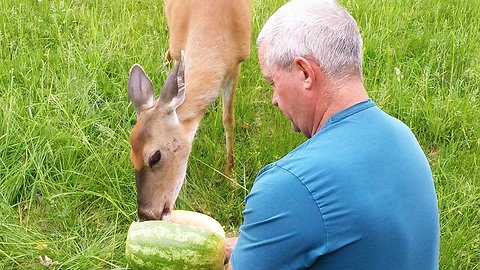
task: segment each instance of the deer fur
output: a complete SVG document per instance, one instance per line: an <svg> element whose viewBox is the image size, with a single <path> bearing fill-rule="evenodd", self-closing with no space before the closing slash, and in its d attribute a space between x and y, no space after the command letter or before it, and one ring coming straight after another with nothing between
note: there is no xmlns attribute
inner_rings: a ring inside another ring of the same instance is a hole
<svg viewBox="0 0 480 270"><path fill-rule="evenodd" d="M136 178L138 211L140 220L160 219L169 214L173 208L186 174L188 159L196 132L208 106L216 100L221 89L223 102L223 121L226 137L227 156L225 174L230 177L233 175L233 162L234 101L241 63L249 56L251 41L251 0L164 0L164 7L169 33L169 48L166 56L177 61L164 84L159 98L155 100L153 85L139 64L134 65L131 70L128 85L128 94L137 114L137 122L131 132L131 159L135 169Z"/></svg>

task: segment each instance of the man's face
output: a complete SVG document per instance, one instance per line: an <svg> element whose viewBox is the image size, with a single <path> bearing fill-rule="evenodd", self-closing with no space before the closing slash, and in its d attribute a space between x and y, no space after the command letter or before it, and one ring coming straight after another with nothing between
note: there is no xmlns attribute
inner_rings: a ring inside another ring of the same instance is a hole
<svg viewBox="0 0 480 270"><path fill-rule="evenodd" d="M287 70L274 66L268 65L265 60L265 46L260 46L259 51L259 61L263 76L270 84L273 90L272 100L272 104L279 107L283 113L291 122L293 131L302 132L302 125L307 119L304 118L305 114L305 109L302 104L305 97L302 92L304 90L303 83L304 80L301 72L294 68Z"/></svg>

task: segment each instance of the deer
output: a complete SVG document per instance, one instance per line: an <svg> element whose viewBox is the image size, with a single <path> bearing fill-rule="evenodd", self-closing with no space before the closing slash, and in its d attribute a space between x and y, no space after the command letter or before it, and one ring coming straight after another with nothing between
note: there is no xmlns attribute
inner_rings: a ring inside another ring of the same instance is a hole
<svg viewBox="0 0 480 270"><path fill-rule="evenodd" d="M163 6L168 30L168 49L165 56L176 61L163 84L160 95L156 100L152 83L140 65L136 64L131 67L128 82L128 96L135 109L137 118L130 134L131 152L131 160L134 166L137 195L137 212L140 221L149 220L168 220L186 176L187 166L195 136L206 110L218 97L222 89L222 120L225 132L226 156L225 176L231 178L233 174L234 156L233 152L234 126L234 102L241 64L250 54L252 8L251 0L165 0Z"/></svg>

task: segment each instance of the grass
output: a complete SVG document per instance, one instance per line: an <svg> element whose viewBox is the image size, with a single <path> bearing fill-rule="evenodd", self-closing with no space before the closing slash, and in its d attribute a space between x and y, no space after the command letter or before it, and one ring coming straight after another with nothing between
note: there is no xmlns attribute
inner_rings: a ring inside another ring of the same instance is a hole
<svg viewBox="0 0 480 270"><path fill-rule="evenodd" d="M126 94L126 81L132 63L141 63L159 89L168 71L162 60L166 48L167 32L160 2L138 1L21 0L17 1L0 0L0 269L38 269L43 267L38 256L47 256L54 261L49 269L128 269L123 257L126 229L136 217L134 176L129 159L129 131L135 121L135 114ZM480 269L480 126L478 122L480 115L480 18L480 4L477 0L451 1L427 1L343 0L342 2L357 20L363 34L365 83L373 100L386 111L408 124L416 134L430 161L435 179L441 217L441 269ZM254 45L251 56L243 65L236 103L236 179L229 180L222 176L225 154L219 102L211 105L197 134L184 187L176 207L210 214L220 221L231 234L235 234L242 220L243 200L260 168L283 155L304 139L290 131L289 124L270 103L270 91L261 78ZM268 16L285 1L273 0L255 1L253 26L255 35Z"/></svg>

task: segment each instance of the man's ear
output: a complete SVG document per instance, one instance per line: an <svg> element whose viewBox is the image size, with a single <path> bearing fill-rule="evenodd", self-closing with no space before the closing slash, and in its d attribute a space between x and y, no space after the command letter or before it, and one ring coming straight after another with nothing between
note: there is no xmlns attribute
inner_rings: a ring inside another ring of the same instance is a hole
<svg viewBox="0 0 480 270"><path fill-rule="evenodd" d="M298 70L302 72L303 76L305 89L309 90L311 87L316 77L315 70L312 66L312 64L310 61L303 57L295 57L294 61L294 65Z"/></svg>

